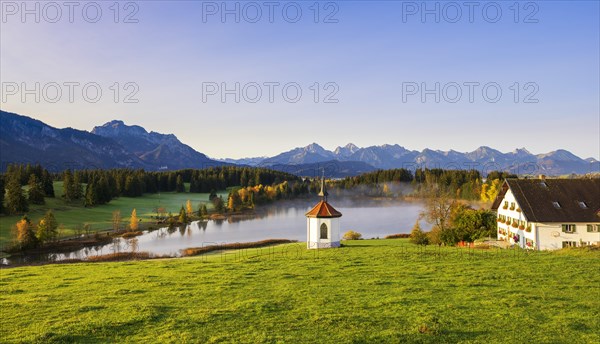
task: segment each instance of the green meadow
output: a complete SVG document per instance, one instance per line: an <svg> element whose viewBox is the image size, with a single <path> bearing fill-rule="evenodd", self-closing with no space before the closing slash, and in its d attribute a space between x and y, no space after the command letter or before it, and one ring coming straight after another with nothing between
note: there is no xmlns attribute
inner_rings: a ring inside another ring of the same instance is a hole
<svg viewBox="0 0 600 344"><path fill-rule="evenodd" d="M0 303L1 315L0 338L7 343L64 343L68 342L107 343L449 343L600 343L600 251L575 249L553 252L417 247L401 239L390 240L364 240L348 242L340 249L306 250L303 243L219 253L206 256L111 263L83 263L20 267L0 270Z"/></svg>
<svg viewBox="0 0 600 344"><path fill-rule="evenodd" d="M209 193L176 193L172 192L156 194L146 194L142 197L131 198L127 197L116 198L107 204L89 208L85 208L81 202L66 203L61 197L63 192L62 182L54 182L56 198L45 198L46 205L30 205L29 217L34 224L43 216L48 209L52 209L58 222L61 226L60 235L64 237L72 236L76 233L76 229L86 223L90 225L92 232L112 229L112 212L120 209L123 221L122 226L127 225L131 212L135 208L138 216L143 222L152 222L151 216L156 216L156 208L162 207L175 214L179 212L181 206L186 204L187 200L191 201L196 211L201 203L206 203L210 211L212 205L208 201ZM0 247L3 247L11 241L11 229L22 216L0 216ZM227 195L226 190L219 193L226 199ZM188 191L190 184L185 184Z"/></svg>

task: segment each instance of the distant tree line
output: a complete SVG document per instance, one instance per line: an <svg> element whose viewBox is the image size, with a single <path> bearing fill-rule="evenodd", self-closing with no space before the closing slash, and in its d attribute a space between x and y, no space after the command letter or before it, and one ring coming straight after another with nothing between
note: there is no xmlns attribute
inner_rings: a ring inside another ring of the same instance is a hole
<svg viewBox="0 0 600 344"><path fill-rule="evenodd" d="M416 169L414 172L407 169L392 169L388 170L379 170L363 174L353 177L346 177L345 179L335 182L333 186L343 189L351 189L362 186L367 186L377 190L376 195L386 196L390 184L399 183L410 183L413 187L413 194L417 196L423 196L434 190L455 195L458 198L473 200L479 199L482 182L481 174L475 170L454 170L432 169Z"/></svg>
<svg viewBox="0 0 600 344"><path fill-rule="evenodd" d="M243 188L278 185L284 182L291 183L290 192L297 194L303 193L305 182L301 178L287 173L260 168L240 167L231 166L223 167L213 167L201 170L189 169L174 171L151 172L142 170L126 169L94 170L68 170L53 175L39 165L9 165L6 172L0 176L0 190L6 190L6 193L0 192L0 212L8 214L20 214L28 212L30 204L44 204L44 197L55 197L53 182L63 180L62 198L69 203L79 203L89 207L108 203L113 199L121 196L138 197L146 193L152 194L160 192L177 192L208 193L236 186ZM262 191L257 195L256 204L262 202L263 195ZM189 191L186 190L185 183L189 183ZM22 187L27 185L27 193Z"/></svg>

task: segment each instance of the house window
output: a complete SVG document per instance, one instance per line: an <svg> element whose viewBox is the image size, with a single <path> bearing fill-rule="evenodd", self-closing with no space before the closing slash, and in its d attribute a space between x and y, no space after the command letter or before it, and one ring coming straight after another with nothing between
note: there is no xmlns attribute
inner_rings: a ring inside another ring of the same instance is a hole
<svg viewBox="0 0 600 344"><path fill-rule="evenodd" d="M320 227L320 239L328 239L328 229L326 224L324 222Z"/></svg>
<svg viewBox="0 0 600 344"><path fill-rule="evenodd" d="M557 209L560 209L561 207L560 203L555 201L553 202L552 202L554 207Z"/></svg>
<svg viewBox="0 0 600 344"><path fill-rule="evenodd" d="M594 225L588 224L587 227L587 232L599 232L600 230L600 225Z"/></svg>
<svg viewBox="0 0 600 344"><path fill-rule="evenodd" d="M504 201L503 208L504 209L508 209L508 201Z"/></svg>
<svg viewBox="0 0 600 344"><path fill-rule="evenodd" d="M515 210L516 207L515 202L511 202L510 210Z"/></svg>
<svg viewBox="0 0 600 344"><path fill-rule="evenodd" d="M587 209L588 207L586 203L582 201L581 202L580 200L579 205L582 209Z"/></svg>
<svg viewBox="0 0 600 344"><path fill-rule="evenodd" d="M577 247L577 242L575 241L563 241L562 243L562 247L564 248L569 247Z"/></svg>
<svg viewBox="0 0 600 344"><path fill-rule="evenodd" d="M576 231L576 225L574 224L563 224L562 227L562 232L567 233L575 233Z"/></svg>

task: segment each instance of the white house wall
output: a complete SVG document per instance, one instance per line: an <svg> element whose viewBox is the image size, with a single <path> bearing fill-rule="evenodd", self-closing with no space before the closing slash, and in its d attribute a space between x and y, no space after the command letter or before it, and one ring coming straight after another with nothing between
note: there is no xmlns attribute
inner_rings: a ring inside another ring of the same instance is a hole
<svg viewBox="0 0 600 344"><path fill-rule="evenodd" d="M598 225L599 223L544 223L528 222L524 214L517 209L521 209L510 188L506 193L497 211L498 219L505 218L512 221L508 223L497 222L497 234L499 240L504 240L524 248L543 250L552 250L562 248L565 241L576 242L578 247L583 243L600 243L600 232L587 232L587 224ZM562 224L576 224L576 229L575 233L562 233ZM513 227L512 220L521 221L525 228ZM513 239L516 234L520 238L516 243ZM504 210L504 204L506 200L509 206ZM515 203L515 208L511 209L511 203ZM531 246L527 246L528 239L532 244ZM530 227L530 231L526 230Z"/></svg>
<svg viewBox="0 0 600 344"><path fill-rule="evenodd" d="M544 250L551 250L563 248L563 242L569 241L572 242L576 242L576 246L581 246L582 243L589 244L600 243L600 232L587 232L587 224L599 225L600 223L563 223L566 224L576 224L576 229L574 233L566 233L562 232L562 223L540 223L536 224L539 240L539 249Z"/></svg>

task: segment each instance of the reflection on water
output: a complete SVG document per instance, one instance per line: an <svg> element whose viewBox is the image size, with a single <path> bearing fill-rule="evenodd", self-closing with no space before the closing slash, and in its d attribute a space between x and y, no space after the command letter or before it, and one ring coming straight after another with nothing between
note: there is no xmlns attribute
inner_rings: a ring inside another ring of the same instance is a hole
<svg viewBox="0 0 600 344"><path fill-rule="evenodd" d="M288 239L304 241L306 237L306 221L305 214L311 207L292 205L288 202L278 205L265 208L253 216L233 216L222 220L196 221L187 226L164 228L149 232L132 239L115 238L112 243L94 247L90 247L67 253L50 253L9 258L11 263L24 262L56 261L68 259L84 259L88 257L123 252L147 252L159 256L179 256L181 249L228 243L257 241L268 239ZM344 214L340 221L342 233L351 230L359 232L366 238L382 237L396 233L409 233L422 209L422 205L417 203L378 203L335 207ZM428 230L426 223L422 223L423 230ZM5 260L5 264L10 262Z"/></svg>

